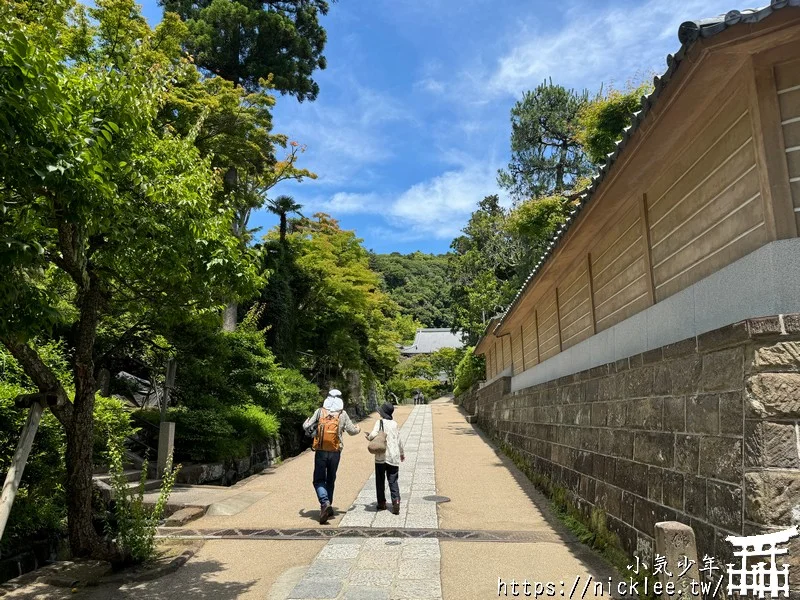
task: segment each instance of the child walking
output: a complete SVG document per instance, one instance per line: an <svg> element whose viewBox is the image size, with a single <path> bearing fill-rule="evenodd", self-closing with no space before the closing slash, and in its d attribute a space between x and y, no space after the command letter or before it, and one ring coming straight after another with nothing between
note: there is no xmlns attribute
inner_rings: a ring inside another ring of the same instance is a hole
<svg viewBox="0 0 800 600"><path fill-rule="evenodd" d="M376 423L371 433L365 434L368 440L373 440L382 429L386 436L386 453L375 454L376 491L377 497L377 510L386 510L385 480L388 482L392 504L392 512L398 515L400 511L400 497L398 480L400 463L405 460L404 451L397 424L393 419L394 406L387 402L377 409L381 417Z"/></svg>

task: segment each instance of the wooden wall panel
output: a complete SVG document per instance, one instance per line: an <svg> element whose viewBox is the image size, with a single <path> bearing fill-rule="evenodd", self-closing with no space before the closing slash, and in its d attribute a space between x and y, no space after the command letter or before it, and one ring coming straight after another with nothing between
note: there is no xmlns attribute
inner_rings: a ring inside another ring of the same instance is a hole
<svg viewBox="0 0 800 600"><path fill-rule="evenodd" d="M560 352L560 337L557 306L556 301L556 290L554 288L544 295L538 311L539 351L541 362L552 356Z"/></svg>
<svg viewBox="0 0 800 600"><path fill-rule="evenodd" d="M584 260L570 271L558 287L559 311L562 350L578 343L593 334L593 323L591 305L588 263Z"/></svg>
<svg viewBox="0 0 800 600"><path fill-rule="evenodd" d="M776 65L774 70L776 85L779 101L782 126L789 176L790 187L797 226L800 231L800 60L795 60Z"/></svg>
<svg viewBox="0 0 800 600"><path fill-rule="evenodd" d="M512 367L512 356L511 339L510 335L506 335L501 338L502 342L503 357L502 370Z"/></svg>
<svg viewBox="0 0 800 600"><path fill-rule="evenodd" d="M485 357L486 379L490 380L494 378L496 372L495 367L494 348L490 347L486 352Z"/></svg>
<svg viewBox="0 0 800 600"><path fill-rule="evenodd" d="M536 311L531 309L530 313L523 323L523 356L526 369L538 364L539 360L538 341L538 334L536 324Z"/></svg>
<svg viewBox="0 0 800 600"><path fill-rule="evenodd" d="M516 374L523 372L523 353L522 332L520 327L511 336L512 361L513 365L513 373Z"/></svg>
<svg viewBox="0 0 800 600"><path fill-rule="evenodd" d="M641 214L635 198L633 196L624 206L616 223L607 233L595 243L590 252L595 314L597 331L605 329L635 313L649 305L649 293L648 280L649 274Z"/></svg>
<svg viewBox="0 0 800 600"><path fill-rule="evenodd" d="M483 348L492 355L494 375L513 365L514 375L533 367L566 349L670 296L771 241L797 232L781 225L795 221L800 231L800 57L786 46L775 59L758 53L728 79L720 100L696 106L698 112L666 106L665 121L641 135L650 136L635 150L647 158L622 164L620 173L602 186L592 202L603 205L584 217L598 221L566 237L566 246L553 255L515 314L502 327L503 338L487 340ZM667 134L670 121L684 132L681 136ZM775 171L783 182L788 175L788 187L783 183L775 184ZM748 93L727 93L734 88ZM774 60L789 61L775 65Z"/></svg>
<svg viewBox="0 0 800 600"><path fill-rule="evenodd" d="M722 111L689 148L694 162L683 171L668 170L674 182L660 193L647 190L653 275L657 301L664 299L759 247L767 239L749 112L728 109ZM737 99L731 106L739 106ZM687 161L676 161L683 166Z"/></svg>

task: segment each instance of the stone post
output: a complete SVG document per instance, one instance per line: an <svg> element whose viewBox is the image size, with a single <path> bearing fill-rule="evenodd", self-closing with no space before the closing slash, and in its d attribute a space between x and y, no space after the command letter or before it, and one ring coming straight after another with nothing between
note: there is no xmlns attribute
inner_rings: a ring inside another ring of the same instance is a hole
<svg viewBox="0 0 800 600"><path fill-rule="evenodd" d="M655 550L657 554L666 558L666 565L659 575L661 581L664 587L665 593L670 582L675 586L675 594L681 594L685 598L693 597L691 590L692 581L700 582L699 563L694 531L691 527L676 521L667 521L655 523ZM686 564L687 560L692 561L691 566L682 577L678 576L684 571L686 566L680 568L679 564Z"/></svg>
<svg viewBox="0 0 800 600"><path fill-rule="evenodd" d="M174 446L175 423L164 421L160 423L158 445L157 477L162 477L166 467L168 455L173 452Z"/></svg>

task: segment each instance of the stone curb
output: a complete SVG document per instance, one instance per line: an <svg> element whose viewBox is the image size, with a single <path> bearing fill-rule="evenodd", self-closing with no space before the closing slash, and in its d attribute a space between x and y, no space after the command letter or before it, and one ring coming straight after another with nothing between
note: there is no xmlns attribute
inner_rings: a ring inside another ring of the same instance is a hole
<svg viewBox="0 0 800 600"><path fill-rule="evenodd" d="M179 527L184 525L205 515L207 507L187 506L176 511L166 518L164 524L165 527Z"/></svg>
<svg viewBox="0 0 800 600"><path fill-rule="evenodd" d="M102 575L84 581L63 575L59 572L66 568L66 563L58 563L46 566L38 570L8 581L0 586L0 596L33 583L39 583L61 588L92 587L104 584L130 583L150 581L175 572L189 560L197 551L200 547L186 550L165 564L155 568L146 570L140 573L127 574L123 573L109 576Z"/></svg>
<svg viewBox="0 0 800 600"><path fill-rule="evenodd" d="M149 569L141 573L131 574L121 574L102 578L97 581L96 584L115 583L129 583L150 581L175 572L193 557L199 548L195 548L186 550L166 564L153 569Z"/></svg>

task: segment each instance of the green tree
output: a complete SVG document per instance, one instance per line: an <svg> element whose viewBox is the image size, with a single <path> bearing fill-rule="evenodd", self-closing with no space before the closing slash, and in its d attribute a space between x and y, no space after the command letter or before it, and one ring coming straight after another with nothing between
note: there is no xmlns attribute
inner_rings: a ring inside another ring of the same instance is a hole
<svg viewBox="0 0 800 600"><path fill-rule="evenodd" d="M467 391L476 383L485 378L485 363L484 356L474 355L474 347L469 347L464 353L462 358L455 370L455 383L454 394L457 396Z"/></svg>
<svg viewBox="0 0 800 600"><path fill-rule="evenodd" d="M310 218L302 218L296 221L286 239L294 260L292 284L296 322L294 337L301 367L316 381L322 383L340 375L346 370L353 370L385 377L392 371L399 355L397 345L401 340L403 321L398 307L380 288L378 275L369 268L369 255L354 232L340 229L337 221L322 213ZM264 314L269 318L269 308Z"/></svg>
<svg viewBox="0 0 800 600"><path fill-rule="evenodd" d="M643 83L638 85L630 85L623 91L610 88L607 93L603 93L602 87L596 98L582 108L578 116L578 128L576 134L576 138L583 146L591 161L596 164L604 162L608 154L613 152L625 128L630 126L633 113L639 109L642 96L648 95L652 90L652 83Z"/></svg>
<svg viewBox="0 0 800 600"><path fill-rule="evenodd" d="M277 91L295 96L300 100L315 100L319 92L319 85L312 79L313 71L326 68L326 59L322 53L327 39L325 30L318 19L327 14L330 5L324 0L159 0L166 11L176 13L188 23L190 35L186 48L196 57L197 65L210 73L254 91L262 87L261 81L270 78Z"/></svg>
<svg viewBox="0 0 800 600"><path fill-rule="evenodd" d="M504 227L514 242L524 249L516 268L515 287L521 286L547 248L548 244L558 228L565 220L570 208L570 203L566 197L557 195L536 199L531 199L516 205L510 212L505 220Z"/></svg>
<svg viewBox="0 0 800 600"><path fill-rule="evenodd" d="M287 215L291 213L298 213L302 209L302 205L295 202L291 196L285 195L281 195L274 199L268 199L267 204L268 210L274 214L278 215L280 220L279 225L279 238L281 245L284 245L287 232Z"/></svg>
<svg viewBox="0 0 800 600"><path fill-rule="evenodd" d="M70 28L61 21L56 28L29 24L0 8L0 240L0 262L4 275L0 281L0 339L37 388L58 397L52 410L66 432L66 491L70 545L74 555L107 557L116 551L101 540L92 523L92 463L93 411L97 386L96 349L98 331L105 322L125 316L135 322L156 318L163 321L191 310L219 306L229 290L243 290L257 280L250 252L232 236L232 211L214 200L216 180L208 159L201 158L192 138L158 125L158 111L179 70L192 66L163 52L159 42L173 37L174 20L167 19L152 32L141 19L124 17L138 14L129 0L104 0L90 14L100 25L89 33L93 42L82 54L66 55L73 49L63 42ZM67 387L45 363L32 341L36 335L46 337L56 325L65 333L72 382Z"/></svg>
<svg viewBox="0 0 800 600"><path fill-rule="evenodd" d="M370 265L373 270L381 274L382 288L400 307L402 312L426 327L446 327L450 325L449 313L450 291L450 283L447 273L448 255L435 255L416 252L405 255L395 252L390 254L370 254Z"/></svg>
<svg viewBox="0 0 800 600"><path fill-rule="evenodd" d="M511 111L511 159L506 169L498 171L498 184L519 201L562 192L580 178L589 174L591 166L576 135L579 115L588 101L588 93L579 94L554 83L543 82L534 91L526 91Z"/></svg>
<svg viewBox="0 0 800 600"><path fill-rule="evenodd" d="M450 299L452 326L467 333L469 341L474 342L483 332L486 322L496 313L503 309L514 293L515 273L524 250L505 230L506 213L500 205L498 196L488 196L480 202L460 236L451 243L452 252L448 266L448 276L451 282Z"/></svg>
<svg viewBox="0 0 800 600"><path fill-rule="evenodd" d="M299 181L314 174L296 166L301 147L294 141L285 159L276 160L275 146L287 147L288 137L271 134L271 109L276 100L268 92L273 89L296 96L300 100L317 98L318 86L311 77L314 70L326 67L322 53L326 39L325 29L318 23L319 16L327 13L328 3L322 0L200 0L160 0L168 14L175 13L186 21L188 32L184 45L193 56L204 77L186 83L179 99L190 116L199 109L216 115L197 139L204 156L210 154L224 177L223 195L237 208L232 230L245 246L249 240L248 222L252 211L262 206L269 190L282 181L290 179ZM223 312L223 329L234 331L238 318L238 298L232 298Z"/></svg>
<svg viewBox="0 0 800 600"><path fill-rule="evenodd" d="M449 382L454 382L456 369L464 354L464 349L448 348L442 348L430 355L430 361L434 371L438 377L441 372L445 373Z"/></svg>

